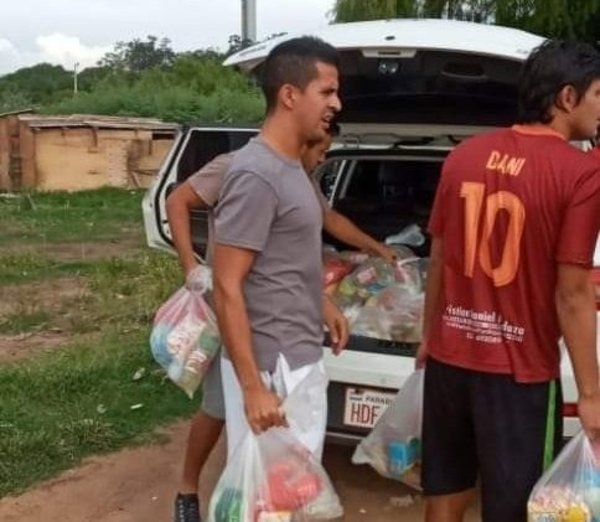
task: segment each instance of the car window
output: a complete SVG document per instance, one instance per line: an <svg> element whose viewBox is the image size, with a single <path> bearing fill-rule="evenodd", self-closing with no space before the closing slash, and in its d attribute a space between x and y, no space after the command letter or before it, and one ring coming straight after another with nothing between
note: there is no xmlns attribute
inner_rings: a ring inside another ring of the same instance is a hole
<svg viewBox="0 0 600 522"><path fill-rule="evenodd" d="M341 173L343 162L342 160L333 160L325 163L319 170L317 174L318 176L320 188L322 192L328 200L331 198L338 177Z"/></svg>

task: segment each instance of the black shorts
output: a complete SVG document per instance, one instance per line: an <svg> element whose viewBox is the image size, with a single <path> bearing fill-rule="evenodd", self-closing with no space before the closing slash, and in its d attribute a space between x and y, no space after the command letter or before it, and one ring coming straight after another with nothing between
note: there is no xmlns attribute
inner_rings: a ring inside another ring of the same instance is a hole
<svg viewBox="0 0 600 522"><path fill-rule="evenodd" d="M445 495L462 492L475 487L478 477L481 482L482 522L527 522L526 504L532 488L559 451L562 443L562 395L559 381L530 384L516 383L511 376L471 371L448 365L429 358L426 365L424 390L422 479L425 496Z"/></svg>

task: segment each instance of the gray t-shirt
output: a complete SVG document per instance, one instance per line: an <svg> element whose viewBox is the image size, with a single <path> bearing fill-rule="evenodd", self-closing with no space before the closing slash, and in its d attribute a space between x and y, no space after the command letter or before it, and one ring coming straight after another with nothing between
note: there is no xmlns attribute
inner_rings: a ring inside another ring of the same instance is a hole
<svg viewBox="0 0 600 522"><path fill-rule="evenodd" d="M226 174L224 183L215 212L215 241L220 244L252 250L257 255L244 284L245 300L250 323L254 353L260 370L274 371L279 354L283 353L292 369L317 362L321 359L323 335L322 300L321 231L323 219L323 210L310 180L299 163L280 156L259 138L255 138L235 154L230 171Z"/></svg>
<svg viewBox="0 0 600 522"><path fill-rule="evenodd" d="M206 252L206 259L209 264L211 263L213 251L214 221L213 208L217 202L224 180L225 174L229 171L235 152L220 154L187 179L187 183L191 186L192 190L199 196L208 207L208 238Z"/></svg>

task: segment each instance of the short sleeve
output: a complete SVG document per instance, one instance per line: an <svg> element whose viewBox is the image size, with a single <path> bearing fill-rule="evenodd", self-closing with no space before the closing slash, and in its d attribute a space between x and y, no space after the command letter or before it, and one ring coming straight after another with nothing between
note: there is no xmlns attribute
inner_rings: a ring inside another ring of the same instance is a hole
<svg viewBox="0 0 600 522"><path fill-rule="evenodd" d="M560 233L557 245L556 260L560 263L576 264L590 267L593 263L593 255L600 225L600 169L591 169L580 178L573 191L572 195L564 212Z"/></svg>
<svg viewBox="0 0 600 522"><path fill-rule="evenodd" d="M277 197L273 187L257 175L250 172L235 172L228 175L223 186L215 212L215 242L219 244L243 248L259 252L265 248L272 224L276 216L277 210Z"/></svg>
<svg viewBox="0 0 600 522"><path fill-rule="evenodd" d="M212 207L215 205L218 199L225 175L230 168L234 154L228 154L223 154L218 156L208 163L197 172L188 178L187 182L193 190L204 202L207 206Z"/></svg>

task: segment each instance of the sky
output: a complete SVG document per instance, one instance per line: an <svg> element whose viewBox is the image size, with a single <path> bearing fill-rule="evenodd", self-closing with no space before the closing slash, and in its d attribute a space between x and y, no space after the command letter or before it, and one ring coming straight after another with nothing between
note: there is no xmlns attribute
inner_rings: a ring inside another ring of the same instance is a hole
<svg viewBox="0 0 600 522"><path fill-rule="evenodd" d="M211 47L226 51L229 35L241 33L241 0L51 0L1 0L2 4L0 11L0 75L11 72L19 68L45 62L62 65L71 71L77 61L81 68L94 65L117 41L130 41L136 38L144 39L149 35L169 38L175 52ZM257 35L258 39L280 32L299 32L327 25L334 0L257 0Z"/></svg>

